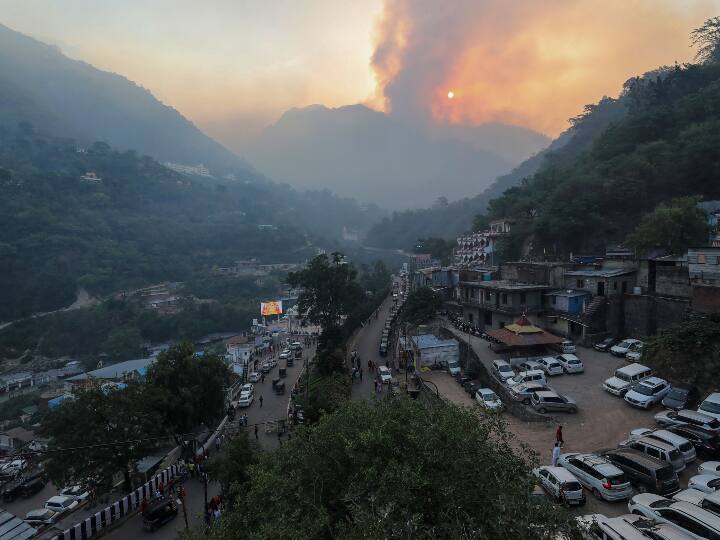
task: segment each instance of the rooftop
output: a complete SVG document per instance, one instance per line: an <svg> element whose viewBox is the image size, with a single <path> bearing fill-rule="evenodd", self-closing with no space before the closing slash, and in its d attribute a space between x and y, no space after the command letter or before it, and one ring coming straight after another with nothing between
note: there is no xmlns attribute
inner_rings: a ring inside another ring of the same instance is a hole
<svg viewBox="0 0 720 540"><path fill-rule="evenodd" d="M432 334L423 334L416 336L411 336L411 339L419 349L426 349L457 345L457 340L451 339L442 340ZM405 343L405 338L401 336L400 340L403 347Z"/></svg>
<svg viewBox="0 0 720 540"><path fill-rule="evenodd" d="M461 282L462 285L476 286L481 288L514 291L534 291L547 289L546 285L531 284L518 282L514 282L506 280L492 280L488 281L466 282Z"/></svg>
<svg viewBox="0 0 720 540"><path fill-rule="evenodd" d="M3 432L6 435L10 438L19 440L24 443L28 443L34 439L34 433L22 427L16 427Z"/></svg>
<svg viewBox="0 0 720 540"><path fill-rule="evenodd" d="M145 358L141 359L130 360L114 364L68 378L67 381L78 381L92 379L114 379L121 378L127 374L137 371L143 374L148 366L154 362L156 358Z"/></svg>
<svg viewBox="0 0 720 540"><path fill-rule="evenodd" d="M567 289L565 290L558 290L545 293L545 296L554 296L573 297L586 296L592 294L587 291L581 290L573 290Z"/></svg>
<svg viewBox="0 0 720 540"><path fill-rule="evenodd" d="M636 273L636 269L601 269L597 270L581 270L565 272L565 276L595 278L609 278L618 277L631 274Z"/></svg>

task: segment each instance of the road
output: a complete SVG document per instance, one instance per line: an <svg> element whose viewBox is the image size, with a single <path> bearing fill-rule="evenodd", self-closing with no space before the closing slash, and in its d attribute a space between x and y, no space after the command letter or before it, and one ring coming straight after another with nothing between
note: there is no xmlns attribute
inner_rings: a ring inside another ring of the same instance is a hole
<svg viewBox="0 0 720 540"><path fill-rule="evenodd" d="M286 391L285 395L276 395L272 390L272 380L278 376L278 366L265 376L265 382L255 384L255 400L249 408L238 409L235 422L225 424L230 433L238 428L239 415L247 414L248 418L250 437L254 439L254 424L258 424L258 443L262 449L269 450L277 447L280 442L276 434L266 434L263 423L271 420L286 419L291 387L297 382L303 366L303 361L297 359L292 367L287 368ZM176 518L150 535L143 529L140 514L133 516L104 536L118 540L135 540L138 535L145 536L154 540L174 540L185 525L181 508ZM190 478L185 482L186 497L185 501L188 513L189 526L194 530L202 532L204 525L204 514L205 496L203 482L198 478ZM47 499L57 493L56 488L49 483L41 492L29 499L20 499L3 507L23 518L29 510L42 507ZM73 513L59 524L58 530L62 531L93 513L105 507L98 505L91 509L85 507ZM219 483L208 482L208 498L219 492ZM303 358L311 358L315 351L314 346L303 351ZM262 394L263 403L261 408L259 398ZM120 496L114 495L110 501L116 500ZM210 451L211 458L215 449Z"/></svg>

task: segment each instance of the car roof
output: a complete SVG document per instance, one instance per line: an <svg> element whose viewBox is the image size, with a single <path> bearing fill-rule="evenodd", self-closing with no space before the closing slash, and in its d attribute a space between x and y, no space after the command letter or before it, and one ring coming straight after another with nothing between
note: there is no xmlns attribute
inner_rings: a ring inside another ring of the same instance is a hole
<svg viewBox="0 0 720 540"><path fill-rule="evenodd" d="M620 454L629 457L646 466L652 465L655 469L671 467L669 464L657 458L648 455L642 452L632 448L617 448L605 451L604 453L612 455L613 454Z"/></svg>
<svg viewBox="0 0 720 540"><path fill-rule="evenodd" d="M26 517L35 516L41 516L46 514L49 512L54 512L53 510L45 508L37 508L39 509L34 509L29 511L26 513Z"/></svg>
<svg viewBox="0 0 720 540"><path fill-rule="evenodd" d="M70 499L71 499L71 497L59 495L55 495L57 496L53 496L48 499L47 503L61 503L65 502Z"/></svg>
<svg viewBox="0 0 720 540"><path fill-rule="evenodd" d="M681 417L692 418L699 421L709 422L716 419L711 416L689 409L684 409L676 412L677 416ZM668 411L669 413L674 411Z"/></svg>
<svg viewBox="0 0 720 540"><path fill-rule="evenodd" d="M716 403L720 403L720 393L712 393L706 397L704 401L708 401Z"/></svg>
<svg viewBox="0 0 720 540"><path fill-rule="evenodd" d="M549 390L540 390L535 392L538 396L543 397L559 397L559 393L558 395L555 391Z"/></svg>
<svg viewBox="0 0 720 540"><path fill-rule="evenodd" d="M523 371L518 373L518 375L524 376L531 375L538 375L536 374L544 375L544 372L541 370L526 370L528 371Z"/></svg>
<svg viewBox="0 0 720 540"><path fill-rule="evenodd" d="M493 364L496 365L510 365L507 361L500 359L495 359L497 360L493 360Z"/></svg>
<svg viewBox="0 0 720 540"><path fill-rule="evenodd" d="M568 360L572 360L579 359L575 354L569 353L565 353L558 355L558 358L562 358L567 361Z"/></svg>
<svg viewBox="0 0 720 540"><path fill-rule="evenodd" d="M476 392L478 392L486 394L490 393L495 394L495 393L492 389L484 387L483 388L479 388Z"/></svg>
<svg viewBox="0 0 720 540"><path fill-rule="evenodd" d="M577 479L571 472L566 469L562 467L556 466L545 466L541 467L547 470L553 474L558 480L563 481L577 481Z"/></svg>
<svg viewBox="0 0 720 540"><path fill-rule="evenodd" d="M673 508L680 509L685 513L708 525L716 531L720 531L720 517L706 510L685 501L678 501L672 505Z"/></svg>
<svg viewBox="0 0 720 540"><path fill-rule="evenodd" d="M636 442L641 442L650 446L654 446L661 449L669 451L675 449L674 445L670 444L670 443L659 440L646 436L636 439Z"/></svg>
<svg viewBox="0 0 720 540"><path fill-rule="evenodd" d="M659 437L668 441L674 444L681 444L687 442L687 439L679 435L663 429L660 429L648 434L648 436L653 435L651 436Z"/></svg>
<svg viewBox="0 0 720 540"><path fill-rule="evenodd" d="M639 383L637 384L642 384L648 386L657 386L661 384L665 384L668 382L663 379L656 377L653 376L645 379Z"/></svg>
<svg viewBox="0 0 720 540"><path fill-rule="evenodd" d="M638 363L633 363L628 365L627 365L620 368L616 371L632 376L644 372L642 371L647 371L651 368Z"/></svg>

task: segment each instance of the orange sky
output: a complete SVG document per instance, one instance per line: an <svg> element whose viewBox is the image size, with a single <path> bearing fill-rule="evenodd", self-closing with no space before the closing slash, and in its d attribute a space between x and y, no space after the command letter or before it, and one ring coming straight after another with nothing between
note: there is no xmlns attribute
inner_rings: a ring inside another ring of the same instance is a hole
<svg viewBox="0 0 720 540"><path fill-rule="evenodd" d="M604 95L616 96L625 79L663 65L692 59L687 33L708 17L720 14L720 0L361 0L268 0L260 3L241 0L102 0L0 0L0 23L59 46L67 54L135 80L214 135L229 143L238 132L250 136L290 107L321 103L331 106L365 102L412 120L440 119L462 123L507 122L556 135L568 126L567 119ZM455 92L454 100L446 99L449 89Z"/></svg>

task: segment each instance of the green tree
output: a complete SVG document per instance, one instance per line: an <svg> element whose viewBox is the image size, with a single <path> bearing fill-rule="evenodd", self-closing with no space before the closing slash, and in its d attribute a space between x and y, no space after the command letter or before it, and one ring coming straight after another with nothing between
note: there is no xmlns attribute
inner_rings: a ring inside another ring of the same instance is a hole
<svg viewBox="0 0 720 540"><path fill-rule="evenodd" d="M720 17L713 17L704 21L703 25L691 32L691 41L692 45L698 47L698 49L695 57L697 61L704 63L717 62L720 58Z"/></svg>
<svg viewBox="0 0 720 540"><path fill-rule="evenodd" d="M449 264L455 244L455 242L436 237L432 237L430 238L422 238L417 241L413 248L413 253L429 253L434 258L438 259L444 264Z"/></svg>
<svg viewBox="0 0 720 540"><path fill-rule="evenodd" d="M575 524L566 511L553 505L532 503L531 453L526 449L516 449L505 425L498 416L449 405L427 409L417 401L401 398L392 400L349 402L333 414L323 415L317 423L296 433L291 440L273 452L261 455L258 464L250 467L250 484L211 532L211 538L218 540L237 538L239 530L247 539L283 538L287 539L374 538L454 539L459 538L524 539L557 538L561 531L572 533Z"/></svg>
<svg viewBox="0 0 720 540"><path fill-rule="evenodd" d="M484 231L489 229L490 218L484 214L476 214L473 219L472 226L472 231L479 232Z"/></svg>
<svg viewBox="0 0 720 540"><path fill-rule="evenodd" d="M226 392L231 379L231 372L224 360L217 356L205 355L200 357L195 355L192 344L184 342L160 354L157 359L149 368L146 377L150 406L161 414L164 420L162 424L172 433L179 434L189 432L201 424L209 427L222 416L226 409Z"/></svg>
<svg viewBox="0 0 720 540"><path fill-rule="evenodd" d="M209 476L220 483L225 502L231 504L242 492L249 481L249 468L256 460L258 448L250 439L248 430L240 430L230 439L224 442L223 451L213 456L209 465Z"/></svg>
<svg viewBox="0 0 720 540"><path fill-rule="evenodd" d="M40 434L49 439L46 467L49 476L58 487L75 482L83 482L95 477L101 478L105 488L110 488L112 477L120 470L124 475L126 491L132 488L131 478L137 462L157 449L157 440L148 439L161 431L164 422L158 411L148 407L147 395L141 383L130 383L124 388L101 387L97 386L83 390L76 390L72 397L47 413L42 420Z"/></svg>
<svg viewBox="0 0 720 540"><path fill-rule="evenodd" d="M342 318L347 316L362 299L363 293L356 279L357 272L344 258L341 253L333 252L330 259L325 253L315 257L306 268L288 275L288 283L291 287L300 289L298 301L299 311L303 320L322 325L323 329L339 326Z"/></svg>
<svg viewBox="0 0 720 540"><path fill-rule="evenodd" d="M707 244L709 230L706 213L696 205L701 200L697 197L685 197L671 200L668 205L661 204L650 214L646 215L633 233L627 236L626 244L638 252L643 253L654 248L660 248L677 255L685 253L689 247Z"/></svg>
<svg viewBox="0 0 720 540"><path fill-rule="evenodd" d="M120 327L112 330L103 346L104 350L112 360L118 361L131 359L140 357L142 353L142 336L138 328L134 327Z"/></svg>
<svg viewBox="0 0 720 540"><path fill-rule="evenodd" d="M443 301L440 295L428 287L421 287L414 290L409 294L401 312L401 321L415 325L421 324L434 317L437 311L442 305Z"/></svg>

